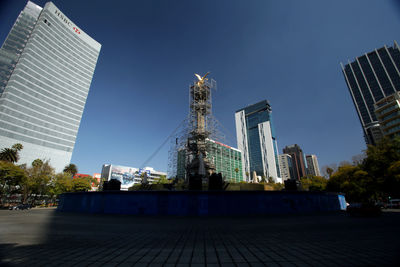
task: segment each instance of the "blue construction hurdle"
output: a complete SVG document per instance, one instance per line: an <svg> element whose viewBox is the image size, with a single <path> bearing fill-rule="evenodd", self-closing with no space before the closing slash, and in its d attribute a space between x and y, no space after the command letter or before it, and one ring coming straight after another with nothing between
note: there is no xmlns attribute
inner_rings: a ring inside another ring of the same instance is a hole
<svg viewBox="0 0 400 267"><path fill-rule="evenodd" d="M67 193L60 195L59 204L57 210L64 212L99 213L108 214L162 215L192 215L196 216L219 215L254 215L277 214L309 213L318 212L338 211L346 209L346 202L344 196L338 193L314 192L263 191L127 191L109 191L107 192L95 192Z"/></svg>

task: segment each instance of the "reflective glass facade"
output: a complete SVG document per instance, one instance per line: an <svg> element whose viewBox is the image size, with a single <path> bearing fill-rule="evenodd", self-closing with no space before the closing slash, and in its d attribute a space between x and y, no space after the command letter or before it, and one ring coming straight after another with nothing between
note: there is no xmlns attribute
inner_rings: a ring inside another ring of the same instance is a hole
<svg viewBox="0 0 400 267"><path fill-rule="evenodd" d="M249 181L255 171L258 176L280 178L279 167L278 152L275 132L274 130L272 118L272 110L267 100L262 101L239 110L235 114L238 148L243 152L242 159L244 175Z"/></svg>
<svg viewBox="0 0 400 267"><path fill-rule="evenodd" d="M212 163L215 167L215 173L221 173L224 181L233 182L239 182L243 181L242 160L242 154L240 150L234 148L213 140L208 139L206 140L207 148L207 157ZM181 179L186 179L186 149L182 149L178 151L177 166L177 177Z"/></svg>
<svg viewBox="0 0 400 267"><path fill-rule="evenodd" d="M400 51L396 41L393 47L389 47L385 46L359 57L354 61L342 66L342 70L360 120L363 128L365 138L367 144L374 144L381 138L382 134L374 109L374 104L378 101L400 90Z"/></svg>
<svg viewBox="0 0 400 267"><path fill-rule="evenodd" d="M292 159L292 163L293 175L291 178L294 179L299 180L307 175L306 170L305 158L302 150L299 145L295 144L293 145L285 146L283 149L283 153L290 155Z"/></svg>
<svg viewBox="0 0 400 267"><path fill-rule="evenodd" d="M0 93L0 133L1 137L0 147L8 147L15 143L20 143L24 145L19 163L25 163L30 164L35 158L49 159L51 164L57 171L61 171L70 161L85 104L101 45L86 34L71 21L52 3L48 2L43 9L29 1L27 6L21 13L0 50Z"/></svg>

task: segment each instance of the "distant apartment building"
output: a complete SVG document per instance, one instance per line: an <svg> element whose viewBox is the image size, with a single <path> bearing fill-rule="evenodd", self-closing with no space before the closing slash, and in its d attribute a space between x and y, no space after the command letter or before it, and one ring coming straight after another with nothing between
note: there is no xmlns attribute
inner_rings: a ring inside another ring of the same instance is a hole
<svg viewBox="0 0 400 267"><path fill-rule="evenodd" d="M400 92L393 93L394 94L380 100L375 104L375 113L380 124L383 135L392 138L400 135Z"/></svg>
<svg viewBox="0 0 400 267"><path fill-rule="evenodd" d="M290 179L292 179L294 175L293 174L293 168L292 157L288 154L280 154L279 157L279 164L281 177L283 181Z"/></svg>
<svg viewBox="0 0 400 267"><path fill-rule="evenodd" d="M149 184L156 183L162 176L166 177L167 173L154 170L154 168L148 167L142 168L138 168L122 166L109 164L104 164L102 168L101 179L108 181L112 179L120 180L121 184L121 190L125 191L129 189L133 185L142 183L143 177L146 172L146 179Z"/></svg>
<svg viewBox="0 0 400 267"><path fill-rule="evenodd" d="M235 114L236 131L238 148L242 153L243 178L244 176L247 181L251 181L254 173L258 176L267 178L271 177L276 181L280 181L280 176L278 152L276 136L273 124L271 106L267 100L262 101L238 110Z"/></svg>
<svg viewBox="0 0 400 267"><path fill-rule="evenodd" d="M321 176L320 170L319 167L318 160L316 155L306 155L307 169L307 173L308 175L317 176Z"/></svg>
<svg viewBox="0 0 400 267"><path fill-rule="evenodd" d="M383 48L376 49L357 58L352 62L349 61L345 66L341 64L344 77L354 104L363 129L365 140L367 144L374 144L381 139L383 134L377 117L375 113L375 104L379 101L394 94L400 90L400 51L396 40L393 47L387 47L386 44Z"/></svg>
<svg viewBox="0 0 400 267"><path fill-rule="evenodd" d="M293 145L287 146L283 149L283 153L288 154L291 156L293 168L293 175L292 179L301 180L299 179L307 175L306 170L305 160L303 152L299 145L295 144Z"/></svg>
<svg viewBox="0 0 400 267"><path fill-rule="evenodd" d="M215 166L215 173L221 173L223 180L229 182L239 182L243 181L242 168L242 155L241 151L237 149L216 141L210 139L206 139L207 151L207 157L211 163ZM186 164L187 160L186 155L186 149L182 149L178 151L177 168L177 178L186 179Z"/></svg>
<svg viewBox="0 0 400 267"><path fill-rule="evenodd" d="M29 1L26 6L19 15L0 50L0 148L9 147L16 143L21 143L24 148L20 153L19 165L25 163L29 165L37 158L48 160L58 173L70 162L83 112L100 51L101 45L87 34L67 17L51 2L46 3L43 8Z"/></svg>

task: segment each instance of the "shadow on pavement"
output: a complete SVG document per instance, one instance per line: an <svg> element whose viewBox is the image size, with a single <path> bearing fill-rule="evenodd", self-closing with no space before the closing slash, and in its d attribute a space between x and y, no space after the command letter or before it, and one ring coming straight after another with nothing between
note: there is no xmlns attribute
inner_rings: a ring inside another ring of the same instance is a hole
<svg viewBox="0 0 400 267"><path fill-rule="evenodd" d="M286 266L293 265L316 266L324 265L347 266L399 266L400 245L398 241L400 234L400 212L384 212L381 217L370 218L350 217L342 213L245 217L177 217L113 215L61 213L51 209L33 209L28 211L0 211L0 262L2 266L82 266L116 265L137 266L147 265L156 266L221 266L225 265L250 266Z"/></svg>

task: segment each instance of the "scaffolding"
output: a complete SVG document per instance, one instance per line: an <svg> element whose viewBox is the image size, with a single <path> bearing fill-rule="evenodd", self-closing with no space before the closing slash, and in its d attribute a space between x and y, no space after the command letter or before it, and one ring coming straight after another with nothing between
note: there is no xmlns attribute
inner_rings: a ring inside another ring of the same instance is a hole
<svg viewBox="0 0 400 267"><path fill-rule="evenodd" d="M212 78L209 82L206 77L208 73L202 77L196 74L198 80L189 85L189 113L182 126L171 140L169 153L168 176L180 178L187 180L190 175L203 175L205 181L209 175L215 171L215 167L213 161L208 155L212 148L211 143L206 140L211 139L221 142L225 142L225 136L219 129L220 123L212 116L212 91L217 89L216 81ZM178 169L186 171L178 173Z"/></svg>

